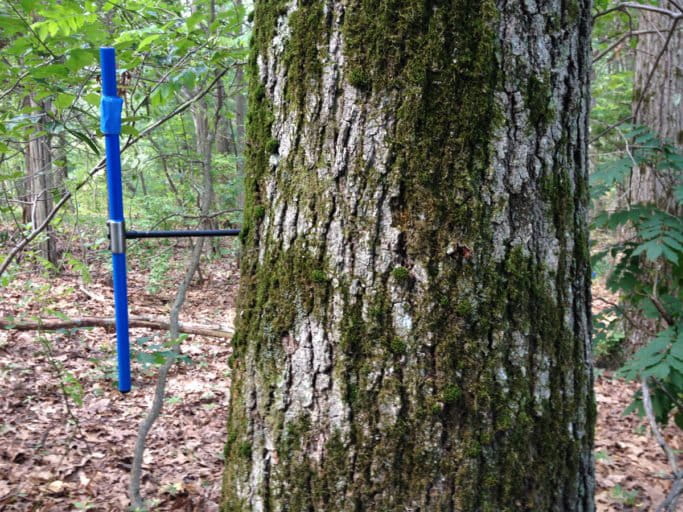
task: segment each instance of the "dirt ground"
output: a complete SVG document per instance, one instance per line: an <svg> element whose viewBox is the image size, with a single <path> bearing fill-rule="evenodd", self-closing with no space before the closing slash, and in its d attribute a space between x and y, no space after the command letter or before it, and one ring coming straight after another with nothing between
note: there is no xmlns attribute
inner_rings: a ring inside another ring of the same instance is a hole
<svg viewBox="0 0 683 512"><path fill-rule="evenodd" d="M0 511L68 511L72 510L121 511L126 510L128 478L137 430L153 395L156 367L133 362L134 389L125 396L116 391L113 375L114 333L101 327L51 333L0 331ZM164 410L150 436L144 464L143 493L156 510L216 511L219 494L227 408L229 343L223 339L190 335L183 342L183 351L193 363L176 365L171 373ZM596 435L597 506L599 511L649 511L664 498L668 485L666 460L642 419L622 416L634 387L603 372L595 379L599 414ZM18 276L1 292L0 315L26 319L62 315L70 317L111 315L111 291L107 264L92 263L90 283L72 269L55 278L39 271ZM202 264L203 281L193 284L180 319L224 329L231 326L238 273L234 258L221 258ZM129 283L132 314L166 317L180 274L165 278L158 290L150 291L150 274L132 264ZM130 337L136 350L160 343L163 333L133 328ZM665 432L674 449L683 450L681 431L671 426ZM172 257L182 265L182 252Z"/></svg>

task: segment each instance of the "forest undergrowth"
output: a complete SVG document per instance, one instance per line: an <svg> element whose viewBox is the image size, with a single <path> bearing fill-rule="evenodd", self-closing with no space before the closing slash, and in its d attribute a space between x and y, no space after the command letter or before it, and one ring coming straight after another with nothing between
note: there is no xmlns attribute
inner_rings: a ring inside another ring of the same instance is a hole
<svg viewBox="0 0 683 512"><path fill-rule="evenodd" d="M165 331L131 330L133 357L133 391L124 395L116 390L114 361L115 331L97 327L51 333L0 331L0 473L0 511L127 510L129 474L138 427L151 401L158 367L152 359ZM143 467L142 491L155 503L154 510L217 510L229 388L228 361L231 350L228 340L191 335L182 341L182 353L192 361L174 365L171 371L163 412L149 437ZM16 318L49 317L48 310L72 317L113 315L109 263L105 261L91 265L89 284L83 284L80 272L66 271L57 276L38 273L29 279L15 279L3 292L0 317L11 315ZM225 329L231 325L238 274L234 257L202 263L202 281L195 280L181 314L181 321L193 321ZM180 264L161 281L150 284L151 273L131 262L129 272L130 314L167 318L187 248L177 248L168 258Z"/></svg>

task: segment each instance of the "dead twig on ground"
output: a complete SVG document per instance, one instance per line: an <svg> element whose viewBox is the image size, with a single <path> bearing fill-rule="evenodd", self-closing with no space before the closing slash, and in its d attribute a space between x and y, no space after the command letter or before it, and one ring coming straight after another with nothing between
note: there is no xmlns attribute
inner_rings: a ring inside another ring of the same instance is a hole
<svg viewBox="0 0 683 512"><path fill-rule="evenodd" d="M16 320L8 317L0 317L0 328L21 331L41 330L46 331L55 331L61 329L96 327L115 328L115 319L111 317L91 317L87 316L65 320L57 319L43 319L31 321ZM181 333L228 339L232 338L233 330L229 327L222 327L218 328L194 323L183 322L178 324L178 329ZM168 320L150 317L138 316L130 316L129 321L129 326L159 330L168 330L171 325Z"/></svg>
<svg viewBox="0 0 683 512"><path fill-rule="evenodd" d="M641 379L642 399L648 422L656 440L666 455L672 471L672 477L673 481L668 494L664 501L657 507L656 512L675 512L678 498L683 492L683 473L679 470L677 462L677 456L667 443L662 434L657 424L652 405L647 378Z"/></svg>

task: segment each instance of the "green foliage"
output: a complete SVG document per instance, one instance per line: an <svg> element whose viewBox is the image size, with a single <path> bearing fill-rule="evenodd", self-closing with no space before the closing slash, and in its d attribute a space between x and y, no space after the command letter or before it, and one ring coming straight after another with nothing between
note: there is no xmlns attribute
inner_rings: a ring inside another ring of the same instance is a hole
<svg viewBox="0 0 683 512"><path fill-rule="evenodd" d="M201 176L201 159L190 109L174 116L177 107L209 84L219 70L229 69L222 81L222 97L213 91L200 102L211 122L218 119L217 137L233 139L237 130L232 120L236 97L245 85L236 79L236 70L246 57L248 34L242 27L246 8L228 0L193 0L194 10L171 0L120 0L102 3L91 0L0 0L0 54L4 61L0 73L0 233L11 227L11 244L27 233L21 196L25 178L25 145L30 138L46 136L51 148L52 201L57 201L65 191L79 191L74 208L64 208L51 224L63 240L65 232L74 237L65 263L86 278L86 267L79 265L73 246L97 238L106 217L106 189L102 175L91 179L88 173L104 152L99 125L100 94L98 48L111 45L117 49L119 94L124 99L122 147L146 127L169 115L170 120L122 154L127 224L134 229L183 228L197 225ZM214 153L212 167L215 177L213 211L230 211L214 220L229 225L240 223L241 174L238 151ZM11 270L0 278L6 283L11 276ZM147 259L142 266L158 267Z"/></svg>
<svg viewBox="0 0 683 512"><path fill-rule="evenodd" d="M65 372L62 376L62 385L64 393L79 407L83 405L84 390L82 385L78 379L70 372Z"/></svg>
<svg viewBox="0 0 683 512"><path fill-rule="evenodd" d="M639 493L637 489L634 489L629 491L624 489L621 485L617 484L612 490L612 495L614 499L627 506L631 507L636 505L637 498Z"/></svg>
<svg viewBox="0 0 683 512"><path fill-rule="evenodd" d="M171 348L178 345L188 336L182 334L177 341L167 341L164 343L150 343L153 339L149 337L144 337L138 338L135 342L135 346L131 348L131 353L134 359L145 367L154 366L161 366L170 360L174 360L186 364L191 364L192 360L189 356L181 354Z"/></svg>
<svg viewBox="0 0 683 512"><path fill-rule="evenodd" d="M162 251L156 253L151 260L151 267L149 273L149 277L146 289L150 294L157 294L162 287L171 268L170 257L169 253L166 251Z"/></svg>
<svg viewBox="0 0 683 512"><path fill-rule="evenodd" d="M631 380L648 379L652 384L652 403L657 420L665 424L674 410L676 423L683 427L683 317L683 220L651 203L638 203L625 207L620 207L613 211L597 213L592 226L598 232L620 230L632 234L627 239L612 243L593 257L594 266L609 257L615 262L608 271L606 282L611 291L618 293L624 306L653 321L653 325L660 326L647 344L635 353L620 371L620 375ZM592 195L596 202L615 188L624 187L631 172L639 172L641 167L653 168L661 177L679 184L683 173L683 158L676 148L660 140L645 127L632 127L622 137L630 144L625 150L626 156L601 164L592 178ZM619 350L619 341L623 337L618 326L622 320L622 308L614 306L605 310L595 318L597 353ZM642 411L641 395L637 394L632 405L627 411ZM683 205L680 195L673 198L679 212Z"/></svg>
<svg viewBox="0 0 683 512"><path fill-rule="evenodd" d="M619 364L623 361L624 344L625 336L618 313L614 308L610 308L602 311L594 320L595 333L593 337L595 361L604 367L613 367Z"/></svg>

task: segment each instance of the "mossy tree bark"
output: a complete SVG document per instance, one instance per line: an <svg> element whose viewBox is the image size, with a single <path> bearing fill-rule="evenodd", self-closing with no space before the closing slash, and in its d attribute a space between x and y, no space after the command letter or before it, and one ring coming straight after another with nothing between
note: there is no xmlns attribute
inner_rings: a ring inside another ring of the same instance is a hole
<svg viewBox="0 0 683 512"><path fill-rule="evenodd" d="M232 381L222 511L585 511L594 510L592 449L594 413L589 338L589 267L587 249L587 131L590 11L589 0L524 1L295 0L256 2L251 69L245 216L239 309L232 360Z"/></svg>

